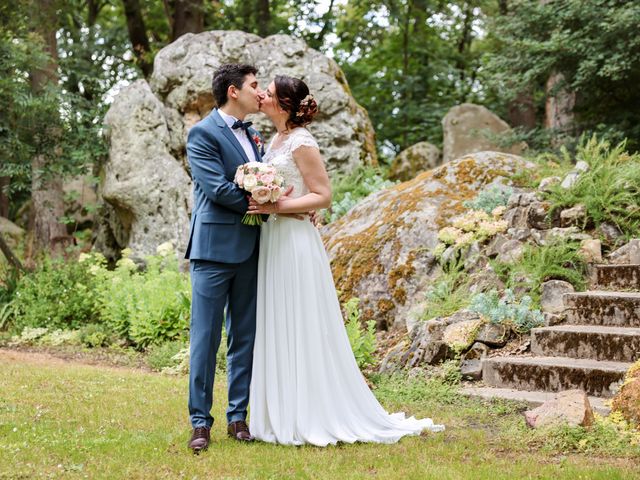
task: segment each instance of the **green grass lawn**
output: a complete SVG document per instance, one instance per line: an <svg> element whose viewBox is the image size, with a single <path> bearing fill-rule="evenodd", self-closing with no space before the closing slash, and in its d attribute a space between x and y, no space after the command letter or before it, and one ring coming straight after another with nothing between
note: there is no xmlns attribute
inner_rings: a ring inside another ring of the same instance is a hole
<svg viewBox="0 0 640 480"><path fill-rule="evenodd" d="M291 478L314 479L390 478L399 479L511 479L518 478L624 479L639 478L640 449L630 447L613 454L603 448L580 454L562 450L556 440L551 448L543 437L524 428L520 407L510 403L489 403L462 398L443 383L378 379L376 394L389 411L403 410L418 416L430 416L447 426L446 432L406 438L394 445L358 444L324 448L275 446L261 443L241 444L227 438L224 422L225 396L224 379L218 378L213 415L217 420L212 431L212 444L207 452L195 457L185 448L191 430L187 419L187 377L170 377L132 369L119 369L59 361L47 357L0 352L0 478L66 478L113 479L188 478L268 479Z"/></svg>

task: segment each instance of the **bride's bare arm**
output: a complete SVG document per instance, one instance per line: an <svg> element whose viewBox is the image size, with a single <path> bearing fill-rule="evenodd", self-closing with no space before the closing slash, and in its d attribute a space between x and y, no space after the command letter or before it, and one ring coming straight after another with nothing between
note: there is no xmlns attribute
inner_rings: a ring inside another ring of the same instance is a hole
<svg viewBox="0 0 640 480"><path fill-rule="evenodd" d="M252 200L249 209L249 213L265 213L269 214L278 213L284 214L295 213L307 213L312 210L327 208L331 205L331 185L320 153L317 148L308 146L300 146L292 154L309 191L306 195L296 198L283 197L275 203L258 204Z"/></svg>

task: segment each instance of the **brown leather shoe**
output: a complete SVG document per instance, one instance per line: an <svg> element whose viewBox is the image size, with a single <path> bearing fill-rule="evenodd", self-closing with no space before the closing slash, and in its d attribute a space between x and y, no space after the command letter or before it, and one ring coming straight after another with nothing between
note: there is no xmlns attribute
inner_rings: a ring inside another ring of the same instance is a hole
<svg viewBox="0 0 640 480"><path fill-rule="evenodd" d="M195 455L207 449L209 445L210 441L210 428L206 427L197 427L193 429L191 438L188 444L188 448L192 450Z"/></svg>
<svg viewBox="0 0 640 480"><path fill-rule="evenodd" d="M231 422L228 426L228 434L232 437L239 441L250 442L254 440L254 437L250 433L249 429L245 421L237 421Z"/></svg>

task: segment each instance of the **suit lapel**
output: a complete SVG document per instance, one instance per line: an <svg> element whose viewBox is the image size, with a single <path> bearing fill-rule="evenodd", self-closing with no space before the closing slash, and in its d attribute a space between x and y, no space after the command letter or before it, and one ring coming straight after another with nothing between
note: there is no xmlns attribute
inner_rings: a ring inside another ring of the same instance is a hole
<svg viewBox="0 0 640 480"><path fill-rule="evenodd" d="M243 148L240 144L232 131L224 121L219 114L216 108L212 114L213 118L218 126L221 130L223 134L227 139L237 150L241 157L241 163L245 163L249 161Z"/></svg>

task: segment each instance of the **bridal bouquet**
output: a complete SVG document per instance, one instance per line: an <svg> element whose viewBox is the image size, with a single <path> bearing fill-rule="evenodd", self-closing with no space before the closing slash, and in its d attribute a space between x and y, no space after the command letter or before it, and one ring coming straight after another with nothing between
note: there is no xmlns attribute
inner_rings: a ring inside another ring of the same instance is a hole
<svg viewBox="0 0 640 480"><path fill-rule="evenodd" d="M282 176L278 175L277 171L273 166L258 162L250 162L239 166L235 175L234 182L241 188L249 192L252 198L259 204L263 204L267 202L275 202L281 197L284 192L284 180ZM245 214L241 223L248 225L260 225L263 223L261 215L255 215Z"/></svg>

